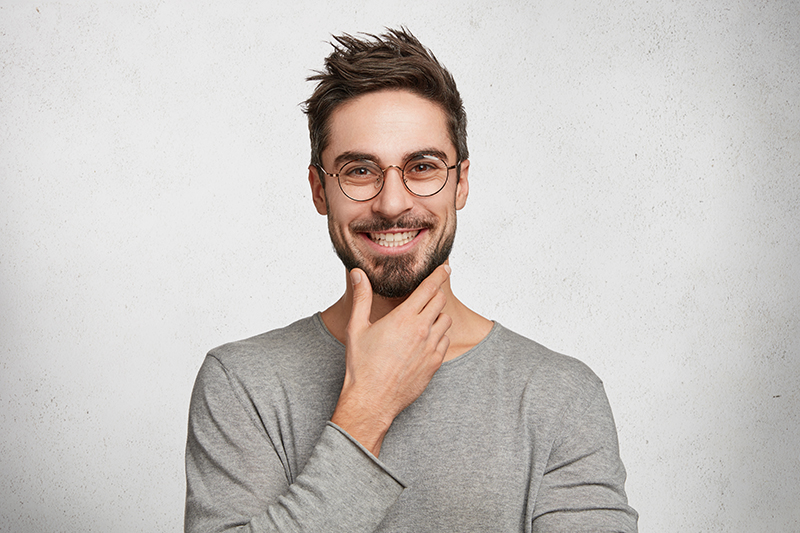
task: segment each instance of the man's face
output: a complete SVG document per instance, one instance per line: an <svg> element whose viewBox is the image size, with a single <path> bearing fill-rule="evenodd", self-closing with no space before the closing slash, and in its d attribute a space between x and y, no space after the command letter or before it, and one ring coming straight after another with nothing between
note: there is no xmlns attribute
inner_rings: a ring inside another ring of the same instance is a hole
<svg viewBox="0 0 800 533"><path fill-rule="evenodd" d="M346 197L339 188L336 177L323 176L326 186L322 188L315 168L311 167L309 177L315 204L319 213L327 215L329 231L336 252L348 270L357 267L363 269L369 278L375 293L387 298L401 298L410 294L434 269L448 258L453 243L456 226L456 211L464 206L468 192L468 175L469 161L461 163L461 179L457 184L455 168L451 171L445 188L435 195L425 198L414 196L403 185L400 171L395 166L386 170L383 190L372 201L356 202ZM450 166L456 164L456 151L448 133L446 115L438 105L409 91L397 90L384 90L360 96L342 105L330 116L330 143L322 153L322 164L328 172L337 173L343 164L354 159L370 159L383 168L393 164L401 168L413 156L421 153L437 155Z"/></svg>

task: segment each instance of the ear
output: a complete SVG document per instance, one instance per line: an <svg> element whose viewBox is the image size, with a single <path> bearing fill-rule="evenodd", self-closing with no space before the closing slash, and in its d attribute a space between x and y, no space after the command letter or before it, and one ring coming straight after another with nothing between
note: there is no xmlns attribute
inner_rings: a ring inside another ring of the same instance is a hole
<svg viewBox="0 0 800 533"><path fill-rule="evenodd" d="M469 185L468 178L470 162L468 159L461 162L460 178L457 184L456 196L455 201L455 206L457 210L462 209L466 203L469 191Z"/></svg>
<svg viewBox="0 0 800 533"><path fill-rule="evenodd" d="M325 189L322 181L325 177L320 175L317 167L313 165L309 165L308 169L309 169L308 179L310 187L311 187L312 199L319 214L323 215L327 215L327 203L325 193Z"/></svg>

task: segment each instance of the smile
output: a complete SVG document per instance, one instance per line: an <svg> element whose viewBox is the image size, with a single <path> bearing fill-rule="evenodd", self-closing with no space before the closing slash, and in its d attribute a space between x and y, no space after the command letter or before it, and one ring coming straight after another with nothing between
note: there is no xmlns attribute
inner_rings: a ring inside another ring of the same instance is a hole
<svg viewBox="0 0 800 533"><path fill-rule="evenodd" d="M370 239L381 247L395 247L402 246L410 242L419 234L420 230L412 230L414 231L409 231L389 233L368 233Z"/></svg>

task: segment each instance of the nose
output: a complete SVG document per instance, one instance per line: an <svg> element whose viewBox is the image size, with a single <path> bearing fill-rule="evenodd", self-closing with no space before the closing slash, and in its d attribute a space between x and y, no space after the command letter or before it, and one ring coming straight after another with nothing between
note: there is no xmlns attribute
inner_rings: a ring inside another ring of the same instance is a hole
<svg viewBox="0 0 800 533"><path fill-rule="evenodd" d="M403 182L402 173L400 167L393 165L383 169L384 177L384 182L383 189L373 201L372 208L374 212L379 213L388 218L395 218L409 210L413 207L413 199L411 194L406 188Z"/></svg>

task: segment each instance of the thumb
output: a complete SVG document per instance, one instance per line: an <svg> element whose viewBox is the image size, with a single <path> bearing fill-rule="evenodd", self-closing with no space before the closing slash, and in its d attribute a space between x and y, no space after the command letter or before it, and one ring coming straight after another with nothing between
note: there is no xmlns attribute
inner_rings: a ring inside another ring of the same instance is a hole
<svg viewBox="0 0 800 533"><path fill-rule="evenodd" d="M363 270L355 268L350 271L350 278L353 285L353 301L350 319L350 325L355 326L359 328L368 326L371 312L372 299L373 295L370 282Z"/></svg>

